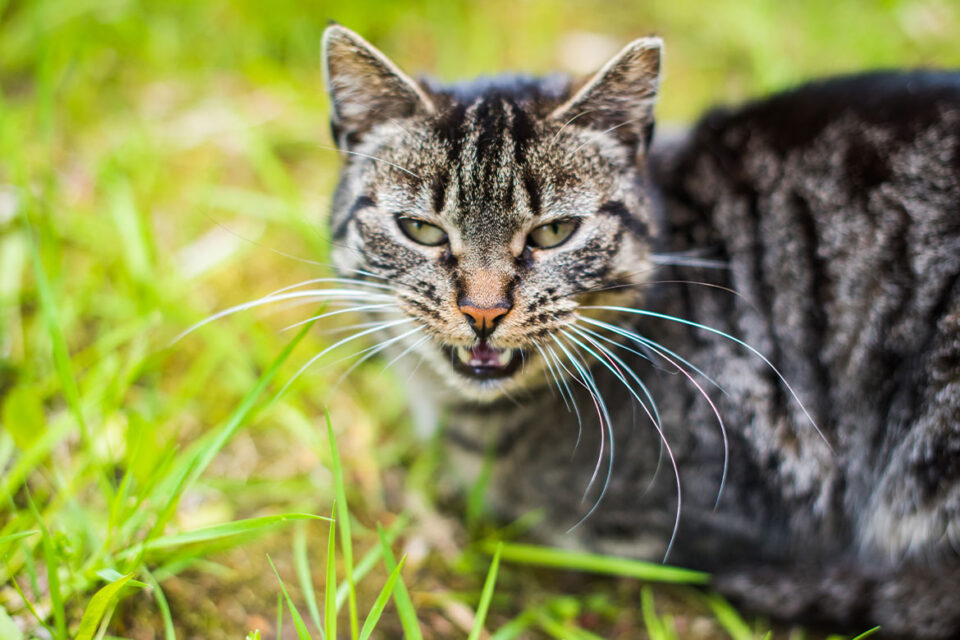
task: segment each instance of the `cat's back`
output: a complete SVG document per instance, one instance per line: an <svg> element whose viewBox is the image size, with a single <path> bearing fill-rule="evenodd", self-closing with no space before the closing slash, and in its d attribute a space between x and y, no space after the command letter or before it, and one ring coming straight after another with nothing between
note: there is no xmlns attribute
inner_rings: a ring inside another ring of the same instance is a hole
<svg viewBox="0 0 960 640"><path fill-rule="evenodd" d="M883 583L927 593L910 572L956 575L960 540L960 273L960 72L874 72L819 81L736 108L717 109L706 115L682 141L654 155L653 174L663 192L668 230L665 241L675 251L708 249L730 266L720 277L743 297L717 305L701 300L687 310L701 322L726 329L766 351L797 391L833 449L828 451L777 381L726 356L715 375L722 381L750 375L749 392L735 401L742 423L750 425L749 445L754 458L778 470L771 474L785 500L855 557L868 559ZM860 596L865 611L895 633L953 637L960 611L941 598L935 606L910 608L866 588ZM747 579L728 592L769 611L786 606L767 597L772 590ZM800 603L803 580L796 577L789 593ZM831 583L825 579L809 591L820 595ZM928 561L938 557L937 571Z"/></svg>
<svg viewBox="0 0 960 640"><path fill-rule="evenodd" d="M692 131L686 141L659 159L654 171L665 194L674 250L711 247L728 260L730 284L744 296L733 317L712 318L774 352L786 378L797 385L837 453L818 473L829 499L842 506L857 544L897 554L907 548L921 548L956 535L957 523L944 509L960 506L960 304L960 72L876 72L820 81L742 107L712 111ZM785 450L773 430L791 413L774 403L753 408L770 425L771 434L758 433L758 447ZM798 424L799 451L818 437Z"/></svg>

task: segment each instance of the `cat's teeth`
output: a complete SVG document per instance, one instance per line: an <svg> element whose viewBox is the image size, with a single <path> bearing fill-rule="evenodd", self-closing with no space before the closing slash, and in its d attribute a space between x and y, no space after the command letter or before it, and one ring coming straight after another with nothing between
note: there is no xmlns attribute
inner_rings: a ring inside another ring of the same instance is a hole
<svg viewBox="0 0 960 640"><path fill-rule="evenodd" d="M512 359L513 355L513 349L505 348L497 354L498 363L501 367L505 367L509 364Z"/></svg>
<svg viewBox="0 0 960 640"><path fill-rule="evenodd" d="M469 365L473 357L471 349L463 347L458 347L457 352L459 359L465 364Z"/></svg>

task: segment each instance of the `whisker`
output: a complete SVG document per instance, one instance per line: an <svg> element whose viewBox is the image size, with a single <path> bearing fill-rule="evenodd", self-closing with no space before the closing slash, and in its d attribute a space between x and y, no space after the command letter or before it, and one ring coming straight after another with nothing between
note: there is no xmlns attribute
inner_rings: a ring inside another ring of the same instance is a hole
<svg viewBox="0 0 960 640"><path fill-rule="evenodd" d="M223 230L244 241L255 246L268 250L275 254L301 263L328 268L336 270L353 272L387 281L389 279L380 275L353 268L343 268L329 263L325 263L301 257L278 250L246 236L229 227L224 223L218 220L208 213L205 213L206 217ZM362 257L363 254L344 244L340 243L332 242L332 244L342 247L351 251ZM317 232L317 236L322 240L331 242L331 239ZM317 231L316 227L310 226L311 231Z"/></svg>
<svg viewBox="0 0 960 640"><path fill-rule="evenodd" d="M600 339L609 340L598 333L584 327L571 325L570 328L578 333L608 356L617 362L624 369L643 392L649 401L653 412L653 416L648 415L652 420L658 424L662 424L660 415L655 400L647 387L626 363L613 352L589 337L588 334ZM621 378L625 385L629 386L626 381ZM616 345L621 346L613 341L609 341Z"/></svg>
<svg viewBox="0 0 960 640"><path fill-rule="evenodd" d="M421 325L411 330L382 342L351 355L350 358L366 353L362 358L355 362L349 367L345 371L329 389L327 394L331 394L348 375L365 362L391 345L424 329Z"/></svg>
<svg viewBox="0 0 960 640"><path fill-rule="evenodd" d="M585 309L589 308L610 310L657 318L666 320L704 330L727 339L745 348L758 357L774 372L787 389L817 433L831 452L835 453L834 449L822 432L792 387L781 373L777 367L757 349L737 338L715 328L689 320L652 311L625 307L600 305L581 307Z"/></svg>
<svg viewBox="0 0 960 640"><path fill-rule="evenodd" d="M348 284L364 286L382 290L395 291L397 290L396 286L378 283L372 283L365 280L348 278L333 277L317 278L307 280L278 289L263 297L270 297L288 291L312 284L329 282L341 284Z"/></svg>
<svg viewBox="0 0 960 640"><path fill-rule="evenodd" d="M625 282L611 285L572 292L570 295L580 295L590 293L594 293L624 288L648 286L667 284L679 284L699 286L716 289L727 292L743 299L743 294L732 288L718 284L700 281L676 279L669 279L667 280L646 280L642 282Z"/></svg>
<svg viewBox="0 0 960 640"><path fill-rule="evenodd" d="M567 381L567 377L559 375L559 369L561 368L567 373L569 377L575 377L566 368L562 363L559 357L553 349L551 345L547 344L545 346L558 369L558 374L558 375L572 403L577 420L578 426L578 434L575 446L571 456L576 453L582 439L583 427L582 420L578 404L576 402L575 397Z"/></svg>
<svg viewBox="0 0 960 640"><path fill-rule="evenodd" d="M723 466L720 484L714 506L715 511L716 510L723 492L728 474L729 448L728 438L724 423L721 414L709 395L690 373L656 347L651 345L651 348L661 357L668 361L690 381L697 389L700 394L709 405L717 420L721 432L723 445Z"/></svg>
<svg viewBox="0 0 960 640"><path fill-rule="evenodd" d="M415 321L411 317L399 320L391 321L381 323L381 325L364 330L342 339L320 351L319 353L309 359L285 384L277 395L277 397L282 396L286 391L302 374L308 368L314 363L325 355L338 347L369 334L385 329ZM363 352L363 351L351 355L350 358Z"/></svg>
<svg viewBox="0 0 960 640"><path fill-rule="evenodd" d="M243 311L268 304L286 300L309 298L317 300L331 300L360 298L375 299L393 301L393 297L382 294L346 289L317 289L313 290L290 292L278 295L266 296L253 301L233 306L216 313L201 321L194 324L176 336L170 343L172 345L191 333L204 326L221 318Z"/></svg>
<svg viewBox="0 0 960 640"><path fill-rule="evenodd" d="M631 340L649 349L655 347L669 354L690 368L712 384L716 388L726 395L726 392L721 385L695 365L666 347L641 335L618 326L609 323L584 316L578 316L578 320L582 320L590 324L606 329ZM615 343L622 347L619 343Z"/></svg>
<svg viewBox="0 0 960 640"><path fill-rule="evenodd" d="M381 372L385 372L389 367L401 359L410 352L426 342L430 340L430 336L427 335L409 346L397 356L387 363L381 370Z"/></svg>
<svg viewBox="0 0 960 640"><path fill-rule="evenodd" d="M577 119L592 112L594 110L587 110L579 113L575 115L563 123L551 140L547 148L552 148L555 143L564 129L573 122Z"/></svg>
<svg viewBox="0 0 960 640"><path fill-rule="evenodd" d="M603 500L612 475L614 459L614 448L612 424L607 408L591 374L583 362L567 349L555 334L553 340L567 356L568 360L580 374L583 382L590 392L598 411L601 429L601 447L598 457L597 465L584 493L584 500L591 489L596 480L602 463L607 431L610 437L607 472L599 495L594 503L588 511L579 521L569 528L568 532L574 529L591 516Z"/></svg>
<svg viewBox="0 0 960 640"><path fill-rule="evenodd" d="M390 303L385 303L381 304L371 305L352 306L332 312L328 312L310 317L284 327L280 331L286 331L291 329L313 321L332 316L346 313L366 311L374 311L381 309L399 310L398 305ZM333 331L342 331L354 328L363 328L364 324L359 325L351 325L348 327L331 330ZM374 323L366 323L367 327Z"/></svg>
<svg viewBox="0 0 960 640"><path fill-rule="evenodd" d="M600 358L590 349L564 331L568 338L574 341L586 350L618 377L618 378L637 401L651 420L659 436L662 445L666 448L674 470L677 490L677 506L674 526L665 553L663 561L667 560L674 544L678 530L682 506L682 488L677 464L671 448L663 430L659 418L659 413L654 417L643 401L637 394L622 375ZM624 365L647 396L655 408L655 402L646 387L629 368ZM607 355L617 359L623 365L622 361L607 348L584 336L588 340ZM613 435L611 429L611 447Z"/></svg>
<svg viewBox="0 0 960 640"><path fill-rule="evenodd" d="M369 159L386 164L422 181L424 179L419 175L402 166L379 157L354 151L325 145L316 145L317 148L320 148L342 152L352 155Z"/></svg>
<svg viewBox="0 0 960 640"><path fill-rule="evenodd" d="M641 120L640 118L635 118L620 123L601 132L593 134L592 138L598 138L610 132L634 122ZM594 141L592 140L581 144L572 151L570 155L575 155L578 151L592 142Z"/></svg>
<svg viewBox="0 0 960 640"><path fill-rule="evenodd" d="M687 257L677 255L655 254L650 254L650 260L652 264L711 269L730 269L729 263L719 260Z"/></svg>
<svg viewBox="0 0 960 640"><path fill-rule="evenodd" d="M572 410L571 409L566 397L564 394L550 360L540 344L534 343L534 347L536 348L547 367L547 368L562 399L568 412ZM551 386L551 393L553 393L553 389Z"/></svg>

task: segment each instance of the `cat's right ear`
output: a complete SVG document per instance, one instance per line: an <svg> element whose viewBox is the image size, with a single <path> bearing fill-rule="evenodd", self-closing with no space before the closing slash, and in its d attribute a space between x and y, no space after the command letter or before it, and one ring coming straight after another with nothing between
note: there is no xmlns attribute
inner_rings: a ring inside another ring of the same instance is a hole
<svg viewBox="0 0 960 640"><path fill-rule="evenodd" d="M653 128L653 110L658 92L663 44L659 37L648 37L636 40L626 46L589 80L569 99L552 113L550 117L562 123L570 122L614 136L634 151L642 151L649 145Z"/></svg>
<svg viewBox="0 0 960 640"><path fill-rule="evenodd" d="M354 32L338 24L330 24L323 34L323 65L326 86L331 100L331 124L334 140L339 148L349 150L368 132L380 123L409 117L419 113L431 114L436 110L429 98L417 84L379 51Z"/></svg>

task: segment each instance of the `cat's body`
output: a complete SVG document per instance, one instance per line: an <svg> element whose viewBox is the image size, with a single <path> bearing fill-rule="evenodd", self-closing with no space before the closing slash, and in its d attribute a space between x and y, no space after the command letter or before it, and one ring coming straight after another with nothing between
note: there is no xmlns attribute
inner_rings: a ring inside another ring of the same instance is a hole
<svg viewBox="0 0 960 640"><path fill-rule="evenodd" d="M504 516L544 507L549 514L540 531L553 542L659 560L670 547L670 561L715 572L721 590L766 613L845 624L877 622L894 634L952 638L960 633L960 76L956 74L879 74L814 85L730 112L709 114L687 137L647 154L659 51L656 41L636 42L579 90L557 80L502 83L453 91L413 83L349 31L333 26L326 41L337 138L356 157L345 168L332 218L344 274L366 271L396 287L400 308L424 328L399 340L431 361L418 372L418 389L443 418L458 470L468 471L493 454L491 497ZM631 341L602 322L636 333L648 342Z"/></svg>

